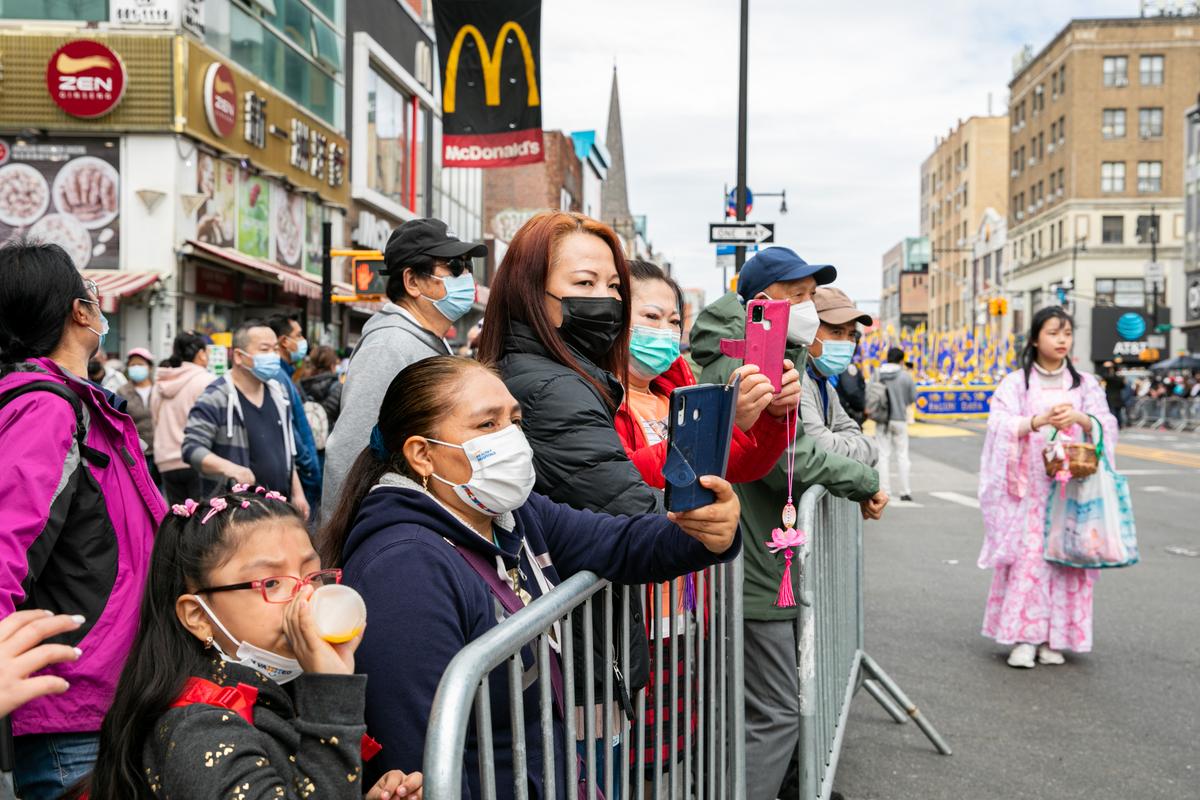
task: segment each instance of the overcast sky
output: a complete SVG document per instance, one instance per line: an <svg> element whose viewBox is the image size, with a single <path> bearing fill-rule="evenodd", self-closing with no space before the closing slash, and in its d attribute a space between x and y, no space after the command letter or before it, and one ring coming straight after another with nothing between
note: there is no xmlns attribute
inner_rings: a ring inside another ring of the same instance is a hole
<svg viewBox="0 0 1200 800"><path fill-rule="evenodd" d="M1073 17L1137 16L1138 0L1016 0L1006 3L947 0L836 2L818 3L807 0L751 0L748 183L753 192L788 191L788 215L778 214L778 200L763 199L749 219L776 222L776 242L791 247L807 260L837 265L840 285L856 299L878 299L881 255L902 237L918 233L919 165L957 119L987 113L989 91L995 113L1003 113L1013 57L1024 42L1041 49ZM739 2L735 0L590 0L547 0L543 4L541 60L544 128L605 130L613 61L619 70L627 175L632 212L647 215L650 240L673 264L682 284L704 288L710 302L723 290L712 247L707 242L707 223L721 219L723 185L735 183Z"/></svg>

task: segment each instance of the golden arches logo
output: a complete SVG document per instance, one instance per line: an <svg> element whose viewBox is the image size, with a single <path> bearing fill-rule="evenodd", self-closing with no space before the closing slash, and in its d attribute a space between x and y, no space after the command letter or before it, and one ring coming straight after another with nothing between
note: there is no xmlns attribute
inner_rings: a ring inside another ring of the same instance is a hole
<svg viewBox="0 0 1200 800"><path fill-rule="evenodd" d="M508 21L501 27L490 53L485 39L477 27L472 24L462 25L454 39L447 59L443 100L443 111L448 114L456 113L456 88L458 67L464 40L469 35L473 38L478 50L484 76L485 104L491 106L500 106L500 68L507 36L510 32L515 35L522 51L528 89L528 106L540 106L540 98L537 86L534 57L527 37L521 26L516 22Z"/></svg>

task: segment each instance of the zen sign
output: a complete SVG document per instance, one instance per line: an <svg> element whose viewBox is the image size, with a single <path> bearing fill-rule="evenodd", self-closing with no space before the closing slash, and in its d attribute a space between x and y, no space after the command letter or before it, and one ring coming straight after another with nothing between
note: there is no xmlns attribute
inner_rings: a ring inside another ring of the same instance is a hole
<svg viewBox="0 0 1200 800"><path fill-rule="evenodd" d="M774 242L774 223L747 222L709 223L710 243L743 246Z"/></svg>
<svg viewBox="0 0 1200 800"><path fill-rule="evenodd" d="M91 119L103 116L113 110L121 101L126 85L125 67L117 54L103 43L95 40L85 39L67 42L51 56L46 72L47 88L52 99L66 113L79 118Z"/></svg>

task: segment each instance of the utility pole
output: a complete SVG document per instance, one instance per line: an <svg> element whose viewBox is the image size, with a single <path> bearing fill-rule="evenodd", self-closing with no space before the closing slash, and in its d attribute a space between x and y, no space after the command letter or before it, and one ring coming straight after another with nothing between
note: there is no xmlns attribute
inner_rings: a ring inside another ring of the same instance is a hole
<svg viewBox="0 0 1200 800"><path fill-rule="evenodd" d="M1151 227L1150 233L1151 247L1151 262L1157 264L1158 217L1156 215L1156 207L1152 204L1150 217ZM1159 323L1158 312L1158 276L1151 278L1152 312L1153 326L1156 330Z"/></svg>
<svg viewBox="0 0 1200 800"><path fill-rule="evenodd" d="M747 202L747 156L748 74L748 20L749 0L741 0L740 9L740 43L737 165L736 209L738 221L745 221ZM739 273L745 261L745 246L736 246L735 251L735 273Z"/></svg>

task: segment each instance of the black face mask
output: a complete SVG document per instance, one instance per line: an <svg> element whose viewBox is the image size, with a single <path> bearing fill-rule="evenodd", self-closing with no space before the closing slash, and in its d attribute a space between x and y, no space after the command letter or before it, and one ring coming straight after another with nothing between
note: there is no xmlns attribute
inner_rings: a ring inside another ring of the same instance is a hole
<svg viewBox="0 0 1200 800"><path fill-rule="evenodd" d="M561 303L563 320L558 330L563 340L597 365L608 354L624 329L622 316L623 306L622 301L616 298L570 297L559 298L546 292Z"/></svg>

